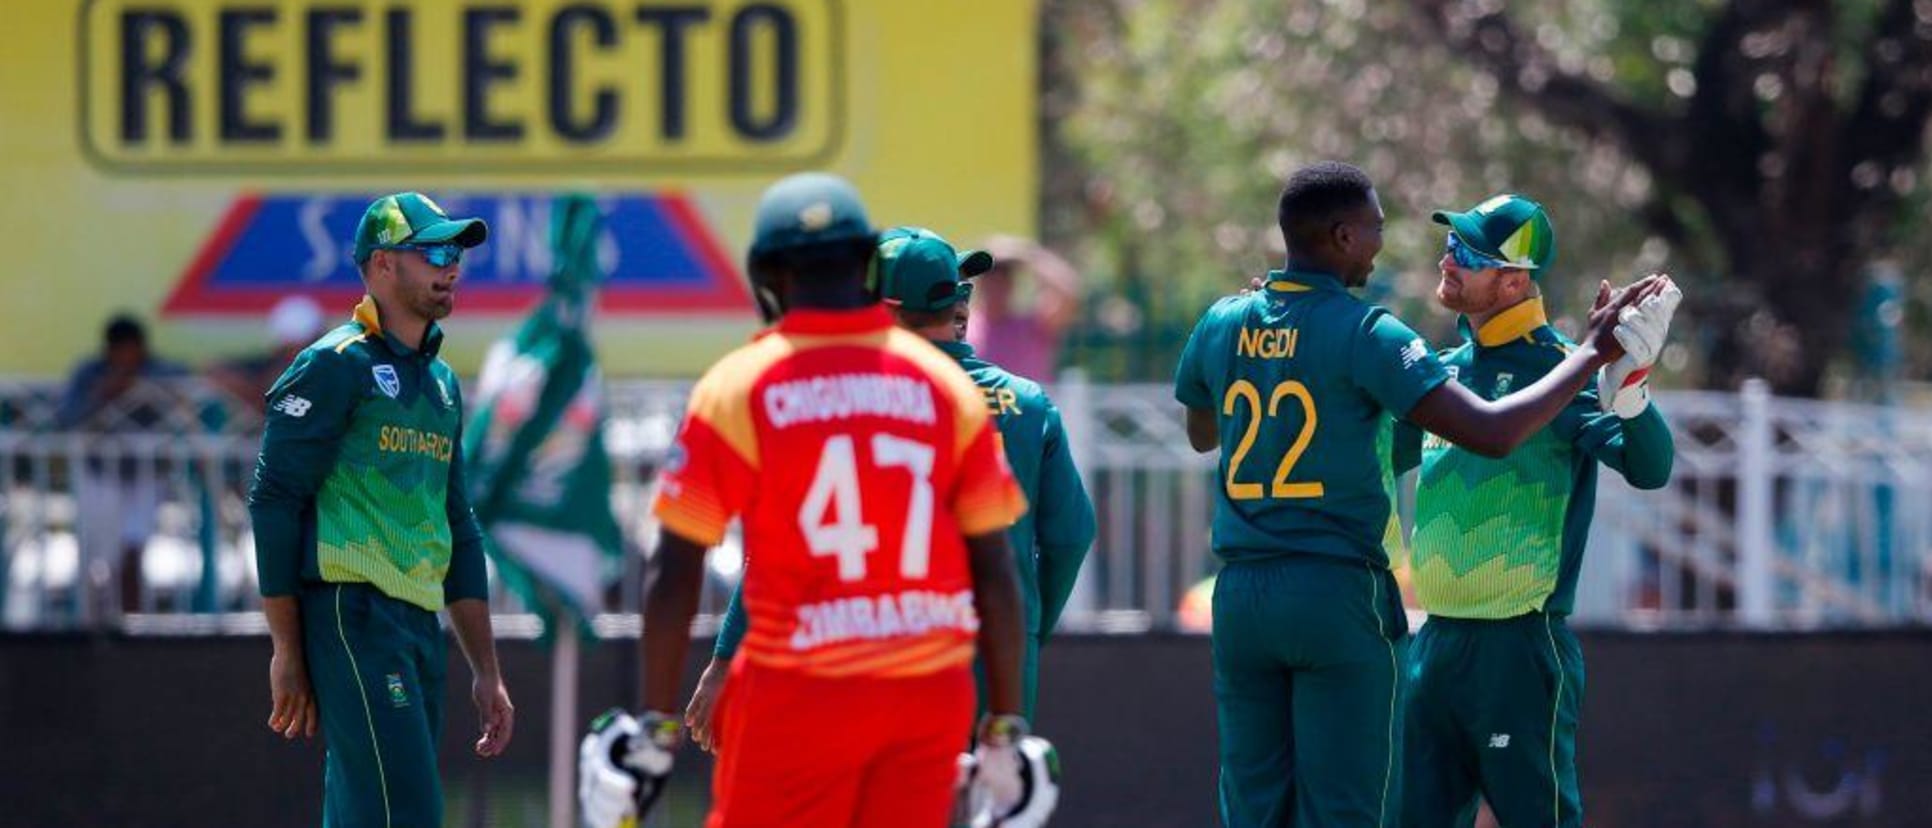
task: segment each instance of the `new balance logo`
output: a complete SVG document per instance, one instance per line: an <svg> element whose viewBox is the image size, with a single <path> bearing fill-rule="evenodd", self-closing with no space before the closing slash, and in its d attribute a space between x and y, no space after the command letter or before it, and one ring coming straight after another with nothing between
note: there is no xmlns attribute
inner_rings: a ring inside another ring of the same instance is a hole
<svg viewBox="0 0 1932 828"><path fill-rule="evenodd" d="M1401 349L1400 354L1404 369L1412 368L1416 364L1428 356L1427 344L1421 339L1417 337Z"/></svg>
<svg viewBox="0 0 1932 828"><path fill-rule="evenodd" d="M1490 735L1488 742L1488 747L1496 749L1508 748L1510 741L1510 735L1505 733L1496 733Z"/></svg>
<svg viewBox="0 0 1932 828"><path fill-rule="evenodd" d="M312 402L302 397L291 395L283 398L275 404L274 409L295 418L304 417L312 407Z"/></svg>

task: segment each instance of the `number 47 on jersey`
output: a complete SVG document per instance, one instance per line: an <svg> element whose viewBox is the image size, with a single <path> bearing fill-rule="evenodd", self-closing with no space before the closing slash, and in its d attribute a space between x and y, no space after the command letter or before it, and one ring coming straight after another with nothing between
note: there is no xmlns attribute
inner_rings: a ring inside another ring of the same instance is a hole
<svg viewBox="0 0 1932 828"><path fill-rule="evenodd" d="M866 576L868 554L879 546L877 526L864 522L857 445L853 435L839 434L826 439L814 476L798 512L798 525L812 555L837 557L839 579L848 582L862 581ZM901 578L924 579L929 571L934 498L931 479L936 451L929 445L890 434L874 433L868 442L873 465L881 469L904 469L911 477L910 502L906 505L899 568Z"/></svg>

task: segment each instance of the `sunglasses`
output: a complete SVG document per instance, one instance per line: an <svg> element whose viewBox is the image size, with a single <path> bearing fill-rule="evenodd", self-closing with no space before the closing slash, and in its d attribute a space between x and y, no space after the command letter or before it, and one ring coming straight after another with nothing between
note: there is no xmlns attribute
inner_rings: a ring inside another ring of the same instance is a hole
<svg viewBox="0 0 1932 828"><path fill-rule="evenodd" d="M1509 268L1520 269L1520 266L1479 252L1461 242L1457 235L1452 232L1447 235L1446 250L1458 267L1470 270L1483 270L1493 268Z"/></svg>
<svg viewBox="0 0 1932 828"><path fill-rule="evenodd" d="M402 244L383 246L376 249L388 250L406 250L420 253L429 265L439 268L447 267L459 263L463 254L463 247L456 244Z"/></svg>

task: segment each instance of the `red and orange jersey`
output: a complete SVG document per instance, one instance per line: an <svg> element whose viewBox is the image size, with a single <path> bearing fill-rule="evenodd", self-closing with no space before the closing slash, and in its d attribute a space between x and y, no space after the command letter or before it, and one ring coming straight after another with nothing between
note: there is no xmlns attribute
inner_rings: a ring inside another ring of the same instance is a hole
<svg viewBox="0 0 1932 828"><path fill-rule="evenodd" d="M964 537L1003 530L1024 513L1026 503L1006 464L980 391L953 361L919 337L895 327L883 307L847 312L792 311L772 330L717 362L696 386L653 511L669 531L701 544L716 545L733 517L742 517L748 566L743 598L750 622L742 652L755 663L822 676L913 676L969 663L978 626Z"/></svg>

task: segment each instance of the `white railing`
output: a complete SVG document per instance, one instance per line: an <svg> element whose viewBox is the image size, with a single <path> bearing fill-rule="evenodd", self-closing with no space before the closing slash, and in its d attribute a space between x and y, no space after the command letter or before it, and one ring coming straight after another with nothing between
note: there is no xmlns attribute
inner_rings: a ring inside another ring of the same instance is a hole
<svg viewBox="0 0 1932 828"><path fill-rule="evenodd" d="M1678 442L1672 485L1659 492L1635 492L1605 469L1576 609L1579 623L1632 628L1890 626L1932 623L1932 411L1772 398L1759 383L1739 393L1679 392L1658 395ZM255 579L245 500L259 438L252 408L190 380L144 384L80 424L58 420L59 387L37 382L0 383L0 626L12 629L115 625L123 606L114 566L127 546L140 547L143 577L131 582L129 629L255 630ZM1179 409L1165 385L1091 385L1071 377L1055 393L1099 514L1100 535L1065 621L1070 628L1121 632L1176 628L1184 594L1215 570L1207 533L1213 503L1214 457L1188 450ZM655 533L646 511L654 471L673 435L689 383L623 382L611 385L607 444L616 466L613 501L629 541L641 550ZM716 611L736 572L737 556L716 554L705 609ZM636 590L625 587L602 626L633 629ZM498 609L517 612L514 597L500 595Z"/></svg>

